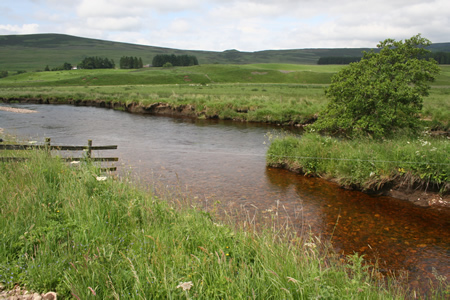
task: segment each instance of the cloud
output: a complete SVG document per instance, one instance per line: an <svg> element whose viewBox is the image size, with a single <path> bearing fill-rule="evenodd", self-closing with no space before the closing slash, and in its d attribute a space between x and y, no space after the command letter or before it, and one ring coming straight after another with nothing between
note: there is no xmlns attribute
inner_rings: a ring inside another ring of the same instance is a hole
<svg viewBox="0 0 450 300"><path fill-rule="evenodd" d="M420 33L434 42L448 42L450 35L450 5L447 0L379 0L375 2L352 0L276 0L133 0L2 0L2 4L9 12L0 11L0 28L4 34L20 33L55 32L88 37L174 48L200 50L216 50L237 49L243 51L254 51L270 49L315 48L332 47L374 47L379 41L387 38L404 39Z"/></svg>
<svg viewBox="0 0 450 300"><path fill-rule="evenodd" d="M142 25L140 19L136 17L123 17L119 18L105 17L90 17L86 19L86 23L85 25L87 28L94 29L113 31L125 31L140 30Z"/></svg>
<svg viewBox="0 0 450 300"><path fill-rule="evenodd" d="M164 1L156 0L130 0L126 1L120 0L98 0L94 1L90 0L82 0L80 4L76 8L77 13L81 17L106 16L110 17L131 16L144 16L153 13L167 13L185 11L190 10L195 11L198 7L201 1L195 0L186 1L184 0L168 0Z"/></svg>
<svg viewBox="0 0 450 300"><path fill-rule="evenodd" d="M4 35L25 34L32 34L39 33L39 25L37 24L24 24L20 26L18 25L11 25L9 24L5 25L1 25L0 23L0 34Z"/></svg>

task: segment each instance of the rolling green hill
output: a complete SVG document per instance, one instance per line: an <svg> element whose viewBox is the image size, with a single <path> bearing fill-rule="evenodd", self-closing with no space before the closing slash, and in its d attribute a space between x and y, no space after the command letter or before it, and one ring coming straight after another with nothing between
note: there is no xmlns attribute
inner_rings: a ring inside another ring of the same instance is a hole
<svg viewBox="0 0 450 300"><path fill-rule="evenodd" d="M31 35L0 35L0 70L13 71L26 71L43 70L47 65L51 68L59 66L66 62L76 65L85 57L94 56L107 57L114 60L117 66L121 56L134 56L143 58L144 64L151 64L153 57L158 54L195 55L198 59L200 64L240 64L263 63L308 64L316 64L318 59L323 56L362 56L361 52L369 48L313 49L271 50L252 52L243 52L235 50L227 50L222 52L183 50L141 45L92 39L60 34L33 34ZM432 50L450 52L450 43L441 43L432 45Z"/></svg>

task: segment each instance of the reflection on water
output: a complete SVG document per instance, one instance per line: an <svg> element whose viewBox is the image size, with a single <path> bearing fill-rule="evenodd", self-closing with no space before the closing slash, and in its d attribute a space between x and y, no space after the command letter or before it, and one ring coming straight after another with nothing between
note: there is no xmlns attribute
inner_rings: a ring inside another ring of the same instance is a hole
<svg viewBox="0 0 450 300"><path fill-rule="evenodd" d="M0 127L11 133L42 141L44 137L51 137L54 144L86 144L86 139L93 139L94 145L117 144L119 149L114 154L129 168L145 183L152 184L153 179L170 187L180 187L188 193L210 203L220 200L223 206L228 210L252 207L262 213L279 205L298 229L311 228L313 233L332 240L336 250L349 254L356 252L363 254L369 259L378 258L382 268L388 270L409 270L412 284L417 283L417 277L432 276L433 267L439 274L450 277L450 212L427 208L419 208L407 202L385 197L373 197L357 192L340 189L335 185L320 179L308 178L280 169L266 168L264 155L267 149L265 134L274 128L259 125L218 121L179 119L138 115L98 108L45 105L20 105L20 107L36 110L37 114L18 114L0 111Z"/></svg>

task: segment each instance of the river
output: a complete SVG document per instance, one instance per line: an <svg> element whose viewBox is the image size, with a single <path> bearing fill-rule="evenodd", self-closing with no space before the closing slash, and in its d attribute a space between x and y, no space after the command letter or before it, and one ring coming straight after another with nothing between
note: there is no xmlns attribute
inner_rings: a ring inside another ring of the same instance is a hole
<svg viewBox="0 0 450 300"><path fill-rule="evenodd" d="M216 206L232 215L236 212L247 212L247 221L268 222L277 214L281 223L287 220L302 234L312 233L324 240L331 240L336 250L344 254L361 253L369 260L378 259L382 273L409 271L409 285L426 289L428 278L435 278L435 273L450 278L450 214L448 210L418 207L408 202L388 197L370 196L363 193L341 189L333 184L317 178L309 178L284 170L265 167L265 154L269 143L267 132L275 135L281 132L279 128L253 124L141 115L101 108L60 105L13 104L0 104L6 106L36 110L34 114L19 114L0 110L0 128L11 134L41 142L48 136L55 145L86 145L88 139L93 139L93 145L118 145L118 149L107 156L119 156L118 166L121 174L129 172L145 186L163 186L195 200L198 205L206 209L211 209Z"/></svg>

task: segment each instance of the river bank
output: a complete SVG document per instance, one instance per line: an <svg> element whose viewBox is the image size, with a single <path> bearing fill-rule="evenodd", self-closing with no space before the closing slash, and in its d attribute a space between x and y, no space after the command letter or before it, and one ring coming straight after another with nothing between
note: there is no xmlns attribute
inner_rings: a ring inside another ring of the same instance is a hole
<svg viewBox="0 0 450 300"><path fill-rule="evenodd" d="M335 255L321 239L300 236L280 227L255 232L253 223L241 227L221 222L209 213L193 209L189 201L184 202L179 199L162 199L146 191L139 190L127 180L97 180L98 168L88 165L73 168L56 159L50 159L46 153L36 153L28 161L18 164L0 163L0 184L2 200L0 226L0 281L8 291L19 285L26 289L45 292L53 289L60 298L86 299L94 296L101 298L130 298L137 299L194 297L213 299L225 297L236 298L246 297L295 299L317 297L322 298L337 294L352 298L379 299L402 299L409 293L398 281L386 280L377 270L368 270L359 254L343 256ZM437 289L431 292L437 295L443 292Z"/></svg>
<svg viewBox="0 0 450 300"><path fill-rule="evenodd" d="M202 118L219 119L219 115L207 115L205 111L197 112L192 105L186 104L175 106L162 102L157 102L145 105L135 102L101 101L103 100L85 100L65 99L67 100L53 99L25 98L14 97L12 98L0 98L1 102L8 103L54 104L65 104L77 106L83 106L105 108L123 111L136 114L149 114L174 117ZM450 195L440 193L429 188L428 185L412 185L407 183L404 179L398 178L387 183L384 177L381 181L375 181L371 183L371 187L366 187L360 184L347 183L330 175L322 175L318 173L315 175L340 184L344 188L362 191L369 194L383 195L408 201L423 207L428 207L430 206L450 209ZM288 161L280 162L275 162L271 161L269 166L287 169L294 172L312 176L310 171L306 172L296 164ZM301 124L288 122L288 126L304 126L314 121L313 118L306 123ZM278 121L266 122L267 124L280 125ZM15 108L11 108L12 111L20 112L20 109ZM243 122L245 119L234 119L233 121Z"/></svg>
<svg viewBox="0 0 450 300"><path fill-rule="evenodd" d="M267 166L283 168L306 175L320 177L338 183L342 188L358 190L371 194L385 195L400 199L409 201L417 205L426 207L431 206L446 208L450 208L449 182L450 166L448 155L449 142L444 138L432 138L426 135L418 137L400 137L394 140L375 141L370 139L362 140L343 140L331 137L327 137L312 133L305 133L300 138L290 135L286 135L273 140L267 153Z"/></svg>
<svg viewBox="0 0 450 300"><path fill-rule="evenodd" d="M36 111L26 109L14 108L8 107L4 107L0 106L0 110L5 111L7 111L17 113L26 113L24 114L31 113L36 113Z"/></svg>
<svg viewBox="0 0 450 300"><path fill-rule="evenodd" d="M433 207L439 209L446 209L450 215L450 194L442 194L436 191L427 190L423 187L413 188L405 185L403 180L396 180L391 182L381 189L365 189L355 186L345 186L337 179L330 178L326 176L315 175L318 177L324 178L329 181L337 184L344 189L360 191L370 195L382 196L386 196L410 202L418 206L426 208L427 207ZM269 163L270 167L286 169L292 172L306 176L312 176L314 175L304 173L301 168L296 167L292 167L288 164L275 164Z"/></svg>
<svg viewBox="0 0 450 300"><path fill-rule="evenodd" d="M180 117L186 117L202 119L212 119L231 120L241 122L249 122L288 126L295 126L300 127L314 122L317 118L317 114L311 114L304 116L292 116L292 119L287 116L280 117L270 116L276 112L263 112L268 115L259 120L255 120L253 114L260 114L257 109L241 108L230 109L223 107L231 113L223 115L220 110L207 108L199 109L192 104L175 104L168 102L160 101L143 103L134 101L114 101L98 100L63 98L63 99L52 97L47 98L25 97L0 97L0 102L9 103L49 104L65 104L77 106L86 106L112 109L140 114L154 114L163 116Z"/></svg>

